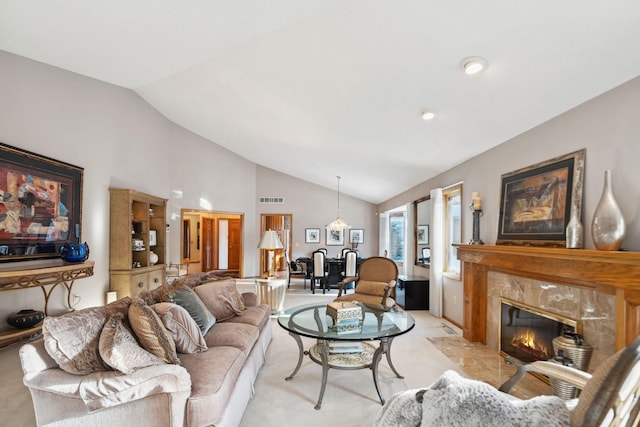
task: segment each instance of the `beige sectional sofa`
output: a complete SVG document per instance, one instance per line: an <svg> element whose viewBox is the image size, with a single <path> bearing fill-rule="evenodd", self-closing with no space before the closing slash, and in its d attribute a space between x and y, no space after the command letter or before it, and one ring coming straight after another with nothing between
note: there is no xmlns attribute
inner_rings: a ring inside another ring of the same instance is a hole
<svg viewBox="0 0 640 427"><path fill-rule="evenodd" d="M125 425L148 426L237 426L253 393L253 385L264 360L272 335L269 305L257 304L257 296L253 293L238 294L234 279L221 279L204 274L197 274L161 287L138 298L124 298L103 307L88 308L62 316L46 318L43 327L43 339L24 345L20 350L25 385L31 390L38 426L104 426Z"/></svg>

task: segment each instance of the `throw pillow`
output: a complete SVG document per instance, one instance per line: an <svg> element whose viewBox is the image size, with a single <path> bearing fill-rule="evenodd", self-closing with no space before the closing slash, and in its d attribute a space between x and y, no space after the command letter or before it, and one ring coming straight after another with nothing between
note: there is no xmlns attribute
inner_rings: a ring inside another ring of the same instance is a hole
<svg viewBox="0 0 640 427"><path fill-rule="evenodd" d="M99 348L100 354L105 363L112 368L125 374L130 374L143 367L154 365L165 364L163 360L139 346L135 337L123 321L123 317L120 313L110 317L101 332L99 342Z"/></svg>
<svg viewBox="0 0 640 427"><path fill-rule="evenodd" d="M136 336L144 348L166 362L173 364L179 364L175 343L170 333L164 327L156 312L143 302L141 298L133 298L128 314L130 324Z"/></svg>
<svg viewBox="0 0 640 427"><path fill-rule="evenodd" d="M159 316L166 329L170 332L175 342L177 351L180 353L190 354L204 351L208 348L204 338L196 322L184 308L176 304L170 303L159 303L151 306Z"/></svg>
<svg viewBox="0 0 640 427"><path fill-rule="evenodd" d="M99 338L104 325L110 316L119 313L126 316L131 300L128 296L101 307L92 307L76 311L60 316L50 316L45 318L43 325L43 332L45 348L48 353L64 371L78 375L85 375L97 371L110 370L109 366L103 361L99 353Z"/></svg>
<svg viewBox="0 0 640 427"><path fill-rule="evenodd" d="M431 426L490 427L514 426L529 427L552 427L569 426L570 420L570 414L565 404L558 396L540 396L526 400L521 400L499 391L495 388L483 382L464 378L454 371L448 370L426 390L422 397L422 416L421 427Z"/></svg>
<svg viewBox="0 0 640 427"><path fill-rule="evenodd" d="M389 286L389 284L385 282L379 282L373 281L361 280L357 282L357 283L355 292L365 294L379 296L384 296L385 288Z"/></svg>
<svg viewBox="0 0 640 427"><path fill-rule="evenodd" d="M163 302L170 302L181 306L187 310L187 311L196 322L203 336L204 336L215 323L217 318L209 311L204 303L191 287L184 285L179 288L165 293L162 298Z"/></svg>
<svg viewBox="0 0 640 427"><path fill-rule="evenodd" d="M211 313L216 317L217 321L224 321L237 315L241 315L244 308L244 304L241 305L242 298L239 294L236 287L235 280L231 279L219 280L207 282L195 287L194 291L202 300Z"/></svg>

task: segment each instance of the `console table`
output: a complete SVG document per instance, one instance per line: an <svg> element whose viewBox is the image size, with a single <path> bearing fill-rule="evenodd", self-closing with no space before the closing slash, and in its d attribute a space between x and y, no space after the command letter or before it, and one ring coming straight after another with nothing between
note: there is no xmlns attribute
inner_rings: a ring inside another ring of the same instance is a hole
<svg viewBox="0 0 640 427"><path fill-rule="evenodd" d="M396 289L396 302L406 310L429 310L429 278L409 275L399 275L398 277Z"/></svg>
<svg viewBox="0 0 640 427"><path fill-rule="evenodd" d="M38 287L42 290L45 300L44 313L48 316L48 306L49 298L53 290L60 284L64 285L67 290L67 307L72 310L71 300L72 296L71 290L75 280L93 276L94 261L87 261L82 263L53 265L54 266L37 267L21 270L12 270L0 271L0 291L7 291L21 289ZM34 335L41 331L41 323L32 328L24 329L18 329L14 328L6 330L0 330L0 340L4 344L0 344L0 348L4 347L18 340L22 337ZM48 290L46 286L51 286Z"/></svg>

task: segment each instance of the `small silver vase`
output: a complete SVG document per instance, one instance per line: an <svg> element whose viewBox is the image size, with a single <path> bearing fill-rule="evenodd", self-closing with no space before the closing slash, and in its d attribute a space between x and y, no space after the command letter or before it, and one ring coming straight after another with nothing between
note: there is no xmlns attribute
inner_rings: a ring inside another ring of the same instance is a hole
<svg viewBox="0 0 640 427"><path fill-rule="evenodd" d="M605 176L603 193L594 213L592 224L592 236L595 247L599 250L615 251L620 249L625 235L625 224L622 212L613 194L611 180L611 170L605 170Z"/></svg>
<svg viewBox="0 0 640 427"><path fill-rule="evenodd" d="M583 248L584 243L583 231L583 227L581 221L575 213L572 213L571 217L566 229L566 247L572 249L579 249Z"/></svg>

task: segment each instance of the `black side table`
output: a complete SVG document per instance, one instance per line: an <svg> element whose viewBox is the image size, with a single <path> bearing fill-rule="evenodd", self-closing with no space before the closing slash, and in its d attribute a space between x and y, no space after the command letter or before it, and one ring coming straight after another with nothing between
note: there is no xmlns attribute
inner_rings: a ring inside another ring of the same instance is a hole
<svg viewBox="0 0 640 427"><path fill-rule="evenodd" d="M429 310L429 279L424 277L405 275L399 275L396 287L396 302L406 310Z"/></svg>

